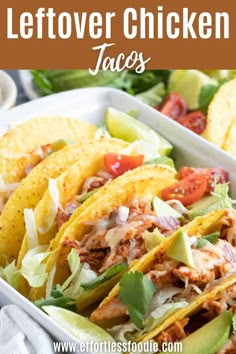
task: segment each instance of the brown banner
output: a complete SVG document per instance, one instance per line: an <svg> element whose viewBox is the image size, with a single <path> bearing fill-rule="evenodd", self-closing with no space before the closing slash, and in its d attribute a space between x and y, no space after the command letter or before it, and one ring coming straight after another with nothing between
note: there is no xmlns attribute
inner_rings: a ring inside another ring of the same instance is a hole
<svg viewBox="0 0 236 354"><path fill-rule="evenodd" d="M20 68L25 69L35 68L60 69L77 69L93 68L121 70L127 68L147 69L182 68L216 68L233 69L236 65L234 52L236 45L236 4L234 0L179 0L175 1L135 0L42 0L1 0L0 5L0 67L4 69Z"/></svg>

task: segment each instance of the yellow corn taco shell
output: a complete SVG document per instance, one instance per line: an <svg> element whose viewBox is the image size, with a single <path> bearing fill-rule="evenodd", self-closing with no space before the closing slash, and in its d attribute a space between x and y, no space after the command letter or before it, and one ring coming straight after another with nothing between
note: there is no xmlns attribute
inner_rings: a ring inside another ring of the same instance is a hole
<svg viewBox="0 0 236 354"><path fill-rule="evenodd" d="M70 202L73 197L80 194L84 182L87 178L95 175L100 170L104 169L104 165L103 160L104 154L111 152L120 152L129 145L128 143L115 139L101 140L89 143L87 142L80 144L81 152L77 157L76 163L70 166L55 180L59 194L59 200L61 205L65 205L66 203ZM34 211L35 220L38 230L47 229L46 222L50 219L51 213L50 206L51 198L49 189L47 189L36 207ZM47 245L53 239L57 232L57 225L52 222L52 226L46 231L42 233L38 232L38 241L39 245ZM27 235L25 235L18 258L18 265L20 268L22 260L29 249L27 239ZM80 207L76 215L80 212ZM86 154L83 153L86 149Z"/></svg>
<svg viewBox="0 0 236 354"><path fill-rule="evenodd" d="M209 106L208 111L207 126L205 131L203 135L206 139L219 147L224 148L225 141L227 141L227 135L230 127L233 121L236 116L236 78L222 85L218 91L215 95Z"/></svg>
<svg viewBox="0 0 236 354"><path fill-rule="evenodd" d="M88 139L93 138L97 128L89 123L73 119L60 117L41 117L39 118L35 118L16 126L6 134L0 138L0 173L10 174L9 178L6 182L18 181L21 179L20 175L31 162L34 166L40 161L39 156L26 155L40 146L55 142L60 139L67 139L75 143Z"/></svg>
<svg viewBox="0 0 236 354"><path fill-rule="evenodd" d="M24 208L35 208L43 196L48 186L48 178L56 178L69 168L68 167L76 163L80 158L84 161L90 161L91 152L96 151L99 156L99 150L100 142L91 141L83 144L73 144L49 156L32 170L30 174L23 180L7 202L0 217L0 255L4 256L10 262L18 257L18 254L25 234L24 215ZM128 145L122 141L116 140L112 144L113 151L117 151ZM0 265L5 265L2 256L0 259ZM110 148L111 144L108 139L107 144L107 148Z"/></svg>
<svg viewBox="0 0 236 354"><path fill-rule="evenodd" d="M235 117L232 122L230 126L226 135L225 141L223 145L223 149L228 152L234 156L236 156L236 138L235 140L236 132L236 114L235 112Z"/></svg>
<svg viewBox="0 0 236 354"><path fill-rule="evenodd" d="M220 226L219 222L227 213L226 209L218 211L214 211L210 213L205 216L197 217L193 221L182 227L182 230L186 232L190 236L195 236L200 237L220 230L221 224ZM138 261L129 271L139 271L145 273L148 269L152 262L161 254L165 254L179 232L179 229L169 237L144 256L139 263ZM119 282L111 291L105 299L101 303L96 310L92 313L91 318L93 321L98 322L106 319L105 317L103 318L104 311L114 299L118 296L120 288Z"/></svg>
<svg viewBox="0 0 236 354"><path fill-rule="evenodd" d="M109 214L112 210L118 206L124 205L131 201L134 197L140 197L144 196L151 199L155 195L160 196L162 189L176 182L176 172L171 168L163 166L144 165L117 178L104 186L93 196L86 201L72 216L68 222L64 224L56 236L52 241L49 250L54 252L47 260L46 266L48 273L56 264L56 272L54 280L54 284L62 284L69 276L69 270L65 267L61 265L60 260L63 255L63 242L66 240L80 240L83 236L91 227L85 224L91 221L102 218L104 215ZM111 287L110 282L106 282L109 283L98 291L93 291L91 296L87 294L83 308L106 295ZM31 293L31 299L35 300L45 295L45 284L42 288L33 289ZM114 282L112 278L111 283Z"/></svg>
<svg viewBox="0 0 236 354"><path fill-rule="evenodd" d="M223 293L225 289L236 283L236 275L234 274L223 280L220 284L210 288L201 295L197 297L196 301L195 301L188 306L184 308L179 310L171 316L159 326L158 326L149 333L139 338L138 340L143 342L148 341L154 338L163 331L168 328L177 321L181 321L187 317L190 317L199 311L203 303L214 300L220 296Z"/></svg>

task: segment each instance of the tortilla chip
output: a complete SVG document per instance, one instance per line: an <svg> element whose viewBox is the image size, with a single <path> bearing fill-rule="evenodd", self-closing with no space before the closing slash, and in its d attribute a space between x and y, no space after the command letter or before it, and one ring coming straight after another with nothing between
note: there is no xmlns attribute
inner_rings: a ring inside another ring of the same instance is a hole
<svg viewBox="0 0 236 354"><path fill-rule="evenodd" d="M72 165L82 157L83 161L90 161L91 150L99 151L100 141L92 141L82 144L73 144L49 156L34 168L28 176L23 180L7 202L0 217L0 254L6 256L9 263L13 260L17 258L25 232L24 217L24 208L32 208L34 209L39 202L48 186L48 178L56 178L64 172L68 167ZM115 140L113 147L114 151L128 145L122 141ZM0 265L5 266L2 259L0 259ZM109 139L106 143L110 146Z"/></svg>
<svg viewBox="0 0 236 354"><path fill-rule="evenodd" d="M186 232L190 236L194 235L200 237L220 230L221 225L219 223L223 216L227 215L227 210L222 210L218 211L214 211L210 213L205 216L197 217L193 221L182 227L182 230ZM165 253L166 251L172 243L179 231L179 229L159 245L157 246L147 254L143 256L142 260L133 266L130 271L135 271L146 272L152 262L156 259L156 255L161 253ZM94 322L102 320L103 309L119 294L120 287L118 283L111 291L108 295L101 303L96 310L92 313L91 318ZM79 308L83 308L83 303L78 303Z"/></svg>
<svg viewBox="0 0 236 354"><path fill-rule="evenodd" d="M0 173L10 173L14 167L15 163L26 154L34 150L38 147L50 143L52 143L60 139L67 139L75 143L88 139L93 138L97 128L92 124L74 119L59 117L40 117L25 122L15 127L3 136L0 139Z"/></svg>
<svg viewBox="0 0 236 354"><path fill-rule="evenodd" d="M219 147L224 148L224 144L227 137L227 133L233 121L236 116L236 78L222 85L218 91L215 95L209 106L208 110L207 127L204 133L204 137L209 141Z"/></svg>
<svg viewBox="0 0 236 354"><path fill-rule="evenodd" d="M98 218L98 219L109 213L118 206L124 205L128 203L134 198L143 196L152 198L155 195L160 196L162 189L175 183L176 171L168 167L160 166L146 165L127 173L117 178L103 187L83 204L72 216L68 222L62 226L55 238L51 241L49 249L54 252L49 257L46 263L48 273L56 263L57 269L54 280L55 284L61 284L69 277L69 269L60 264L60 260L63 255L64 248L62 245L65 240L80 240L85 233L89 231L91 227L85 224ZM46 283L42 288L33 289L31 295L31 299L35 300L41 297L45 296L45 289ZM109 282L107 282L106 291L106 295L110 289ZM96 298L93 295L92 298L87 302L94 302Z"/></svg>

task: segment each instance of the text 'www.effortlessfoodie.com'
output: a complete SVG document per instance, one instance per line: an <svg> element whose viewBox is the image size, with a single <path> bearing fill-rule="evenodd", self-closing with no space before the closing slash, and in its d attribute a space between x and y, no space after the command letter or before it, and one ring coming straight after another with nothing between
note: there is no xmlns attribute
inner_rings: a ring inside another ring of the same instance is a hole
<svg viewBox="0 0 236 354"><path fill-rule="evenodd" d="M110 342L106 341L102 342L96 342L88 341L79 343L74 342L53 342L53 348L55 353L126 353L124 352L133 353L147 353L147 354L160 352L165 353L165 352L180 353L182 352L182 343L178 342L172 343L173 342L163 343L160 347L157 342L152 341L141 343L137 343L129 341L124 343L125 342Z"/></svg>

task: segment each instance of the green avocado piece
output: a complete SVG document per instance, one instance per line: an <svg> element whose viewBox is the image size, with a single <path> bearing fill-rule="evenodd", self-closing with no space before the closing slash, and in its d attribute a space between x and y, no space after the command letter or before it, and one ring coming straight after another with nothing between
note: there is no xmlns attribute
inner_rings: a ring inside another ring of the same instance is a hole
<svg viewBox="0 0 236 354"><path fill-rule="evenodd" d="M189 237L186 233L181 230L180 230L173 241L169 248L167 252L167 256L179 262L181 262L193 268L195 267L193 259L191 247L189 241Z"/></svg>
<svg viewBox="0 0 236 354"><path fill-rule="evenodd" d="M217 80L213 79L206 75L202 72L198 70L174 70L171 74L169 80L168 89L169 93L178 93L184 98L189 109L192 110L199 108L199 97L202 87L206 85L212 85L217 86Z"/></svg>
<svg viewBox="0 0 236 354"><path fill-rule="evenodd" d="M198 216L202 216L214 210L219 210L225 208L225 206L221 203L220 202L219 198L213 195L211 195L209 196L203 197L203 198L198 201L197 201L191 205L188 209L189 210L188 215L190 219L193 219Z"/></svg>
<svg viewBox="0 0 236 354"><path fill-rule="evenodd" d="M179 213L165 202L163 201L159 198L155 196L154 195L152 202L153 208L157 215L158 216L164 216L168 217L171 216L175 218L182 218L182 215Z"/></svg>
<svg viewBox="0 0 236 354"><path fill-rule="evenodd" d="M217 352L224 344L228 339L230 335L232 324L232 313L229 311L225 311L211 321L194 332L185 338L182 342L182 349L181 354L213 354ZM166 354L171 353L169 352L165 352Z"/></svg>

